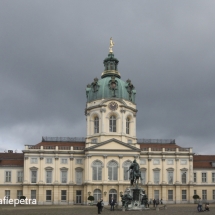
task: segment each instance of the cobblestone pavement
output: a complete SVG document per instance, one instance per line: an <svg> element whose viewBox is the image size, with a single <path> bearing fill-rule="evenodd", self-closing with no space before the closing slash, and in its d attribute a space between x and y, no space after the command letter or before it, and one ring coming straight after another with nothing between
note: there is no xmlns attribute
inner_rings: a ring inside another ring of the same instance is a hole
<svg viewBox="0 0 215 215"><path fill-rule="evenodd" d="M95 206L18 206L15 208L11 205L7 206L1 205L0 208L0 215L97 215L97 207ZM151 208L150 210L138 211L129 211L123 212L119 210L111 211L110 212L109 207L106 206L103 210L102 214L105 215L137 215L141 214L152 215L189 215L198 214L197 210L196 205L192 204L194 205L168 205L166 210L162 209L158 211L155 210ZM210 205L210 212L204 212L209 215L215 214L215 205Z"/></svg>

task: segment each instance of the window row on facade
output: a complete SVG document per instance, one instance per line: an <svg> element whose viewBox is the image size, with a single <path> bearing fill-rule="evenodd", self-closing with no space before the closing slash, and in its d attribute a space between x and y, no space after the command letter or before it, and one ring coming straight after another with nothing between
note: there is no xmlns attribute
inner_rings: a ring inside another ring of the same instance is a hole
<svg viewBox="0 0 215 215"><path fill-rule="evenodd" d="M117 132L117 120L116 116L113 115L109 117L109 132ZM99 117L97 116L95 117L94 118L94 132L95 134L100 132L99 129ZM127 117L126 120L126 134L130 134L130 123L131 121L129 117Z"/></svg>
<svg viewBox="0 0 215 215"><path fill-rule="evenodd" d="M193 179L194 183L200 182L203 183L208 183L209 179L211 182L211 183L215 183L215 172L211 172L213 173L209 172L209 173L205 172L201 172L201 177L199 181L197 177L197 172L194 172L193 175Z"/></svg>
<svg viewBox="0 0 215 215"><path fill-rule="evenodd" d="M36 164L38 163L38 159L39 158L33 157L30 159L30 163L32 164ZM45 158L46 165L47 164L52 164L54 159L55 158ZM60 161L61 164L68 164L68 158L61 158ZM77 164L83 164L83 159L81 158L75 158L76 165Z"/></svg>

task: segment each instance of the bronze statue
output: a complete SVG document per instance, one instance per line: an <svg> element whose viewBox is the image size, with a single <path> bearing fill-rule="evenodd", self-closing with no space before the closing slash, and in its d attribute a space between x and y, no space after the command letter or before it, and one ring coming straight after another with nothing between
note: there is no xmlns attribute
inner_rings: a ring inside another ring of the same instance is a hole
<svg viewBox="0 0 215 215"><path fill-rule="evenodd" d="M125 206L125 209L128 209L128 205L131 204L132 197L129 193L129 191L125 191L127 192L123 195L121 195L122 206Z"/></svg>
<svg viewBox="0 0 215 215"><path fill-rule="evenodd" d="M133 186L133 184L134 184L138 185L139 177L142 181L141 174L139 165L136 161L136 158L131 165L130 164L129 170L126 171L130 171L130 177L129 177L131 185Z"/></svg>

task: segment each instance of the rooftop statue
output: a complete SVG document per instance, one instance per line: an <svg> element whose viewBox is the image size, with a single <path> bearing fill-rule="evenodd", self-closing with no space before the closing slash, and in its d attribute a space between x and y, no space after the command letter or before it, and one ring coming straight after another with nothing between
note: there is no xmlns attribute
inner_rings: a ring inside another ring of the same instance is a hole
<svg viewBox="0 0 215 215"><path fill-rule="evenodd" d="M110 43L109 52L112 53L114 51L112 49L114 45L114 43L112 39L112 36L110 39Z"/></svg>

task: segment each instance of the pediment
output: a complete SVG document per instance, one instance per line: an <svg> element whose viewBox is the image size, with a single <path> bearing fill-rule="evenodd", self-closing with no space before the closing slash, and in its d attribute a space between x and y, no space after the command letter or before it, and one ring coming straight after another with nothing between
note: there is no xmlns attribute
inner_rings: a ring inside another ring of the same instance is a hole
<svg viewBox="0 0 215 215"><path fill-rule="evenodd" d="M140 149L130 145L131 144L125 143L124 142L114 139L110 139L110 140L102 142L103 143L99 143L93 146L86 148L84 149L87 151L93 151L91 150L100 151L130 151L140 151Z"/></svg>

